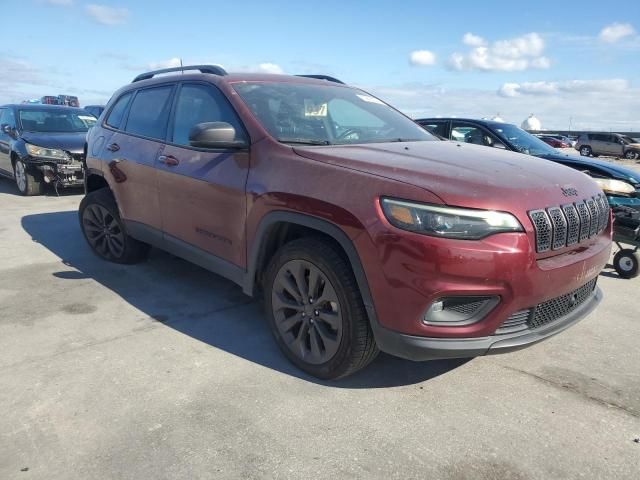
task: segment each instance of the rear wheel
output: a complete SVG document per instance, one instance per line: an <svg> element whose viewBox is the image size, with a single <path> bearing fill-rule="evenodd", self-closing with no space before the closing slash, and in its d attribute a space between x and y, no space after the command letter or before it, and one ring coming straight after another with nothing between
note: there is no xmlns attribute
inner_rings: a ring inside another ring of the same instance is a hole
<svg viewBox="0 0 640 480"><path fill-rule="evenodd" d="M614 257L614 267L617 273L623 278L629 279L638 276L639 270L639 258L638 253L630 249L621 249Z"/></svg>
<svg viewBox="0 0 640 480"><path fill-rule="evenodd" d="M290 242L280 249L271 262L266 275L265 294L266 313L275 339L284 354L298 367L311 375L324 379L333 379L349 375L366 366L374 359L378 352L368 320L367 314L355 279L347 262L333 246L321 240L313 238L304 238Z"/></svg>
<svg viewBox="0 0 640 480"><path fill-rule="evenodd" d="M587 146L582 146L579 151L582 156L590 156L592 152L592 151L591 147Z"/></svg>
<svg viewBox="0 0 640 480"><path fill-rule="evenodd" d="M101 189L87 194L80 204L79 213L81 227L86 240L95 254L104 259L112 262L126 264L136 263L146 258L150 246L131 237L127 233L123 222L119 216L117 205L109 189Z"/></svg>
<svg viewBox="0 0 640 480"><path fill-rule="evenodd" d="M17 188L23 196L31 196L43 194L43 184L29 171L24 163L20 160L16 160L14 166L14 176Z"/></svg>

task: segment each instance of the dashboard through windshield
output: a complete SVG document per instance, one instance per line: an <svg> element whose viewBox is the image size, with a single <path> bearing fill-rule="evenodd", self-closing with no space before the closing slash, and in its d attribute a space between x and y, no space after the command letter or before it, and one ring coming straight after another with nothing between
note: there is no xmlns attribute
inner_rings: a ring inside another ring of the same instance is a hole
<svg viewBox="0 0 640 480"><path fill-rule="evenodd" d="M258 120L269 133L280 142L292 144L329 145L416 141L432 141L437 139L412 121L380 100L362 91L353 88L328 85L299 84L272 82L240 82L233 87Z"/></svg>

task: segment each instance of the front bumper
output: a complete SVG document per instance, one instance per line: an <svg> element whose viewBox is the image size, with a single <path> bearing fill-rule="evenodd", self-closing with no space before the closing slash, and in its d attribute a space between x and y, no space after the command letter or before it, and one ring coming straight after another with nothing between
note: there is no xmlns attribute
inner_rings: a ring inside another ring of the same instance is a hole
<svg viewBox="0 0 640 480"><path fill-rule="evenodd" d="M66 187L82 186L84 183L84 171L82 162L74 159L72 163L59 163L31 157L24 160L27 166L39 171L42 175L43 179L46 183L54 183L59 186Z"/></svg>
<svg viewBox="0 0 640 480"><path fill-rule="evenodd" d="M573 325L585 317L595 309L602 299L602 291L596 286L590 296L580 305L566 315L542 327L514 333L471 338L434 338L409 335L387 329L376 322L372 322L372 327L379 349L387 353L406 359L416 361L457 358L467 358L491 354L506 353L527 347L559 333Z"/></svg>

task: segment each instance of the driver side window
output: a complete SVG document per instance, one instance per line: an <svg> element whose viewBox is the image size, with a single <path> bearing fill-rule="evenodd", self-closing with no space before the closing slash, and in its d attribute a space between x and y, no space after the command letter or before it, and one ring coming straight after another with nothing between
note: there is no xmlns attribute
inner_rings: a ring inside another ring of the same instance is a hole
<svg viewBox="0 0 640 480"><path fill-rule="evenodd" d="M329 101L328 110L334 123L339 127L347 129L354 126L372 128L379 128L384 126L384 123L377 117L363 109L352 103L338 98Z"/></svg>
<svg viewBox="0 0 640 480"><path fill-rule="evenodd" d="M479 127L474 125L461 122L452 122L451 140L485 146L493 146L496 144L501 143L495 137Z"/></svg>

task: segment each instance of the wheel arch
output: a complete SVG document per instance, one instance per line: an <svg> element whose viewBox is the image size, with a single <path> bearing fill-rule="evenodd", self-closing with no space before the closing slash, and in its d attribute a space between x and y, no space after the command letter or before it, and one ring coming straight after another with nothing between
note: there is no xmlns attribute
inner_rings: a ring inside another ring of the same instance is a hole
<svg viewBox="0 0 640 480"><path fill-rule="evenodd" d="M340 227L326 220L310 215L286 211L272 211L261 220L255 234L252 245L248 251L247 273L243 287L244 293L253 296L269 261L278 249L290 240L304 236L321 236L336 245L347 261L354 275L371 324L377 323L373 301L366 276L358 253L352 241Z"/></svg>
<svg viewBox="0 0 640 480"><path fill-rule="evenodd" d="M85 194L98 190L102 188L109 188L111 191L110 185L104 177L101 171L87 167L85 177Z"/></svg>

